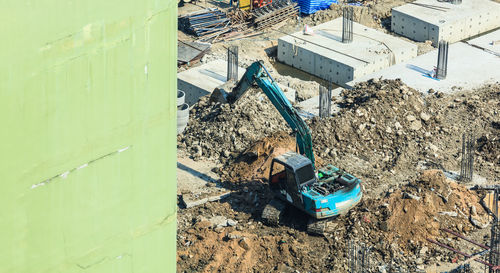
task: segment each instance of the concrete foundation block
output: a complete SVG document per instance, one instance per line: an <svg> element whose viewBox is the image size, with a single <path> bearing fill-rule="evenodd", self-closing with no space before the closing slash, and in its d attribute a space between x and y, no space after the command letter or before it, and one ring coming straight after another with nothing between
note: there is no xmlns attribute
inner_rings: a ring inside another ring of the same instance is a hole
<svg viewBox="0 0 500 273"><path fill-rule="evenodd" d="M380 32L357 23L353 27L354 37L352 43L342 43L342 18L336 19L313 27L314 35L308 35L298 32L279 38L278 43L278 60L281 62L342 86L347 82L359 77L372 73L381 69L410 59L417 56L417 46L387 34Z"/></svg>
<svg viewBox="0 0 500 273"><path fill-rule="evenodd" d="M435 0L417 0L417 1L398 7L392 9L391 26L391 30L396 33L414 40L422 42L430 39L435 47L440 40L445 40L451 43L475 36L484 32L500 27L500 4L489 0L468 0L456 5L446 2L439 2Z"/></svg>

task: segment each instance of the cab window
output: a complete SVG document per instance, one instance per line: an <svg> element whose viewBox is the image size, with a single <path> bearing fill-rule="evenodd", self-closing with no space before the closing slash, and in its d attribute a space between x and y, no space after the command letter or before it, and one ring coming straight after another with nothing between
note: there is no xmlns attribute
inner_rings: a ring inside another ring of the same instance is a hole
<svg viewBox="0 0 500 273"><path fill-rule="evenodd" d="M296 172L299 183L300 184L301 184L309 181L313 179L314 179L314 172L311 164L299 168Z"/></svg>

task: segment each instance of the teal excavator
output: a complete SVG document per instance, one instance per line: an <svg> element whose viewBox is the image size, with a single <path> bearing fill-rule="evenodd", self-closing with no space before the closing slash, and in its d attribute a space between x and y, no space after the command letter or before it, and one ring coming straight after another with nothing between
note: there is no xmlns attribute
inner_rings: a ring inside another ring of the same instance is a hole
<svg viewBox="0 0 500 273"><path fill-rule="evenodd" d="M296 142L299 153L290 151L272 159L268 182L274 197L262 212L262 219L269 225L278 225L287 205L293 205L310 216L310 220L307 227L309 233L321 234L325 232L326 223L325 219L345 213L359 202L362 196L361 180L350 174L332 165L328 165L321 169L316 169L310 129L273 79L263 65L261 60L250 65L241 79L230 93L220 93L224 100L230 103L235 103L252 85L257 84L270 100L291 128L296 137Z"/></svg>

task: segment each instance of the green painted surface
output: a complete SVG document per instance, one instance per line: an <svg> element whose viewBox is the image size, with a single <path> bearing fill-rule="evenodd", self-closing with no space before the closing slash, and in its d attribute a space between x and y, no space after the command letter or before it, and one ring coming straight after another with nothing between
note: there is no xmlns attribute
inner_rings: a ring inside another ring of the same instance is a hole
<svg viewBox="0 0 500 273"><path fill-rule="evenodd" d="M0 9L0 34L3 40L0 44L0 182L0 272L65 272L175 272L176 202L176 25L177 3L172 0L96 0L74 1L39 0L5 0Z"/></svg>

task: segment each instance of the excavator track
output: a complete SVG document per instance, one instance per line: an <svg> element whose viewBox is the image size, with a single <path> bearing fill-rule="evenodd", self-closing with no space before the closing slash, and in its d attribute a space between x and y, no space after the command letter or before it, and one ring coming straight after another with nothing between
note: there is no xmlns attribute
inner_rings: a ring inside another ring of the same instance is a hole
<svg viewBox="0 0 500 273"><path fill-rule="evenodd" d="M337 223L331 218L321 220L310 218L307 225L307 232L310 234L323 236L330 233L334 232L335 229L337 225Z"/></svg>
<svg viewBox="0 0 500 273"><path fill-rule="evenodd" d="M280 219L286 207L286 204L282 201L278 199L275 198L271 200L269 204L267 204L262 213L262 218L264 222L268 225L273 226L275 226L279 225Z"/></svg>
<svg viewBox="0 0 500 273"><path fill-rule="evenodd" d="M325 235L326 229L326 220L322 220L312 219L313 218L309 219L307 226L307 231L309 234L320 235Z"/></svg>

